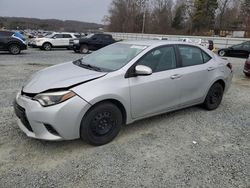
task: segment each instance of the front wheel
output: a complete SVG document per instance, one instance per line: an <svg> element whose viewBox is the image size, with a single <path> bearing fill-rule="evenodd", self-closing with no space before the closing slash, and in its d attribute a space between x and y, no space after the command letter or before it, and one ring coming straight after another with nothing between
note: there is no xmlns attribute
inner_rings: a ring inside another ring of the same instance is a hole
<svg viewBox="0 0 250 188"><path fill-rule="evenodd" d="M89 48L88 45L81 45L80 49L80 53L85 54L87 54L89 52Z"/></svg>
<svg viewBox="0 0 250 188"><path fill-rule="evenodd" d="M43 49L47 51L50 51L52 49L52 45L49 43L44 43L42 46Z"/></svg>
<svg viewBox="0 0 250 188"><path fill-rule="evenodd" d="M121 112L119 108L113 104L108 102L104 102L106 103L101 103L96 106L93 107L84 117L81 123L81 127L80 131L81 139L82 139L90 144L95 145L97 146L106 144L112 141L118 134L121 129L122 125L122 116Z"/></svg>
<svg viewBox="0 0 250 188"><path fill-rule="evenodd" d="M226 54L227 53L223 50L222 50L220 51L219 52L219 56L224 57Z"/></svg>
<svg viewBox="0 0 250 188"><path fill-rule="evenodd" d="M223 96L224 90L221 84L219 83L215 83L210 89L203 104L204 107L208 110L214 110L218 108L221 103Z"/></svg>
<svg viewBox="0 0 250 188"><path fill-rule="evenodd" d="M14 55L20 54L21 50L19 45L15 44L13 44L9 46L9 52Z"/></svg>

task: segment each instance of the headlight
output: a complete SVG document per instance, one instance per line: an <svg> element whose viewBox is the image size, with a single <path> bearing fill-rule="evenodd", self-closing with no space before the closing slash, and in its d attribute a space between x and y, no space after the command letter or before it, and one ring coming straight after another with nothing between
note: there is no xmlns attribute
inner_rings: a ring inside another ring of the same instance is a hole
<svg viewBox="0 0 250 188"><path fill-rule="evenodd" d="M46 107L47 106L55 105L65 101L75 96L76 94L74 92L70 91L62 91L58 92L44 93L43 93L36 95L33 99L39 102L42 106Z"/></svg>
<svg viewBox="0 0 250 188"><path fill-rule="evenodd" d="M36 40L33 42L41 42L43 40Z"/></svg>
<svg viewBox="0 0 250 188"><path fill-rule="evenodd" d="M74 40L74 44L78 44L79 42L79 40Z"/></svg>

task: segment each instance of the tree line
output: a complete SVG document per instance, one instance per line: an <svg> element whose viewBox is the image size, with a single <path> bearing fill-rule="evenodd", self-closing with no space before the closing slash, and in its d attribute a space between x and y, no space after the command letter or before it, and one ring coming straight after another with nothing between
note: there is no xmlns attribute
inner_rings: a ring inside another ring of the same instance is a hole
<svg viewBox="0 0 250 188"><path fill-rule="evenodd" d="M38 30L59 31L80 32L86 32L89 30L98 30L98 29L103 27L103 25L94 23L82 22L78 21L68 20L62 21L64 20L50 19L42 19L32 18L12 17L0 17L0 29L4 28L12 30L20 30L29 29Z"/></svg>
<svg viewBox="0 0 250 188"><path fill-rule="evenodd" d="M216 34L223 30L241 30L250 31L250 0L113 0L110 6L109 15L105 16L104 21L109 31L118 32L132 32L141 33L139 32L162 34L198 34L205 35L212 29ZM143 30L143 23L145 23L145 27Z"/></svg>

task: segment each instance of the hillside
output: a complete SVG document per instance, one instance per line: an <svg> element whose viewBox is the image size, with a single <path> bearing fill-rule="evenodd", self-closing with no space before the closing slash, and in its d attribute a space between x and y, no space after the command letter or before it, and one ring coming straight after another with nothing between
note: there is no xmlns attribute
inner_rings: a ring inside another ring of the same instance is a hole
<svg viewBox="0 0 250 188"><path fill-rule="evenodd" d="M40 29L44 30L61 31L78 32L82 32L90 30L95 30L99 28L103 27L103 25L94 23L83 22L70 20L64 20L66 21L55 19L41 19L33 18L13 17L0 17L0 28L3 27L7 29L36 29L36 30Z"/></svg>

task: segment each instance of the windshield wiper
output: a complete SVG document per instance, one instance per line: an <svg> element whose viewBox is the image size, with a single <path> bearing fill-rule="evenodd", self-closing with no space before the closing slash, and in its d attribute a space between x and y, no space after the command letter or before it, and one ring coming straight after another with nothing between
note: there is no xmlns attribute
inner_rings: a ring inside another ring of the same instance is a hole
<svg viewBox="0 0 250 188"><path fill-rule="evenodd" d="M83 68L88 68L88 69L97 71L102 72L101 68L94 66L93 66L89 64L82 63L79 65L85 67Z"/></svg>
<svg viewBox="0 0 250 188"><path fill-rule="evenodd" d="M81 67L88 69L93 70L100 72L104 72L103 71L101 68L88 64L83 62L82 59L78 59L80 60L76 60L74 63Z"/></svg>

